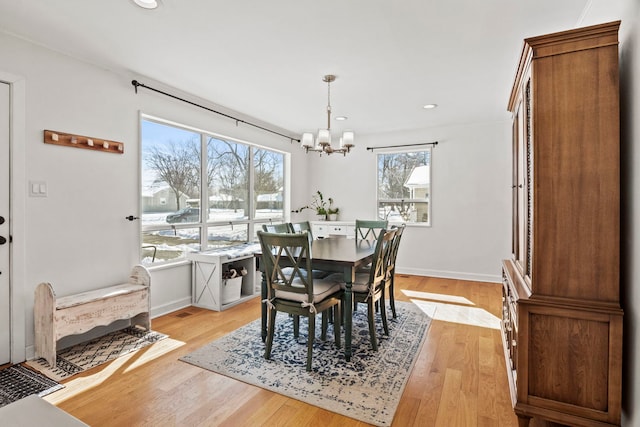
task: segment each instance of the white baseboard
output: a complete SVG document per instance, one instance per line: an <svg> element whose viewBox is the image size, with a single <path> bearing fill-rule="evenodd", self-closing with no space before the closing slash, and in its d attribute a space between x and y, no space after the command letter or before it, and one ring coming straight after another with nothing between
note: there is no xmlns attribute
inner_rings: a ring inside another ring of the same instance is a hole
<svg viewBox="0 0 640 427"><path fill-rule="evenodd" d="M191 297L187 297L166 303L160 306L152 307L150 312L151 318L155 318L178 310L184 308L188 307L192 305Z"/></svg>
<svg viewBox="0 0 640 427"><path fill-rule="evenodd" d="M491 275L475 273L448 271L421 269L409 268L398 268L397 273L421 276L453 279L474 281L481 282L501 283L501 276L497 274L495 275Z"/></svg>

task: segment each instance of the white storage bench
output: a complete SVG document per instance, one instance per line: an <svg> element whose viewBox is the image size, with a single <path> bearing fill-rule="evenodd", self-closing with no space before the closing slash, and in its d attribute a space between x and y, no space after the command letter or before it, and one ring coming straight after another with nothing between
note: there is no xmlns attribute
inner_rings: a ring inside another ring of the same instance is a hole
<svg viewBox="0 0 640 427"><path fill-rule="evenodd" d="M98 326L106 326L117 320L130 319L132 325L138 325L150 330L150 275L147 269L141 265L136 265L132 270L129 280L125 283L68 296L57 298L51 283L40 283L35 290L34 312L35 334L35 358L43 357L53 368L56 363L56 344L59 339L66 336L84 333Z"/></svg>

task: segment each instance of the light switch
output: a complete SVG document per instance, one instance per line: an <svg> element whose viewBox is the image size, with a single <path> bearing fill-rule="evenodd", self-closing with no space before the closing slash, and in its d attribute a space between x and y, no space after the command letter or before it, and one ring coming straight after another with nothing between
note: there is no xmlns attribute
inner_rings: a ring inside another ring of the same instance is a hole
<svg viewBox="0 0 640 427"><path fill-rule="evenodd" d="M32 197L47 197L47 186L46 182L42 181L29 181L29 196Z"/></svg>

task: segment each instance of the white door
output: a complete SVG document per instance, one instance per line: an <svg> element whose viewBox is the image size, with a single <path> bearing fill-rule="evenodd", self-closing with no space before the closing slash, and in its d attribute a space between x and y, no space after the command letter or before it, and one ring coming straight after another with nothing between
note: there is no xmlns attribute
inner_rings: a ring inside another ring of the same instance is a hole
<svg viewBox="0 0 640 427"><path fill-rule="evenodd" d="M11 329L10 320L10 276L9 221L9 171L10 161L9 138L10 134L9 127L10 85L0 81L0 365L10 362L10 333Z"/></svg>

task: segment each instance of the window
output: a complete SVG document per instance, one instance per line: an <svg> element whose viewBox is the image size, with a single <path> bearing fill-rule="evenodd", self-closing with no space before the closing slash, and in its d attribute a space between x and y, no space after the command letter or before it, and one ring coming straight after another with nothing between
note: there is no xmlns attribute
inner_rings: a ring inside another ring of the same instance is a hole
<svg viewBox="0 0 640 427"><path fill-rule="evenodd" d="M284 172L285 154L228 138L166 123L144 116L141 121L142 139L141 174L142 231L142 263L147 264L172 261L184 258L186 253L254 241L255 231L265 222L284 221Z"/></svg>
<svg viewBox="0 0 640 427"><path fill-rule="evenodd" d="M431 149L418 151L386 153L377 154L377 201L378 217L393 222L400 222L429 225L431 221L431 176L430 172L431 164Z"/></svg>

